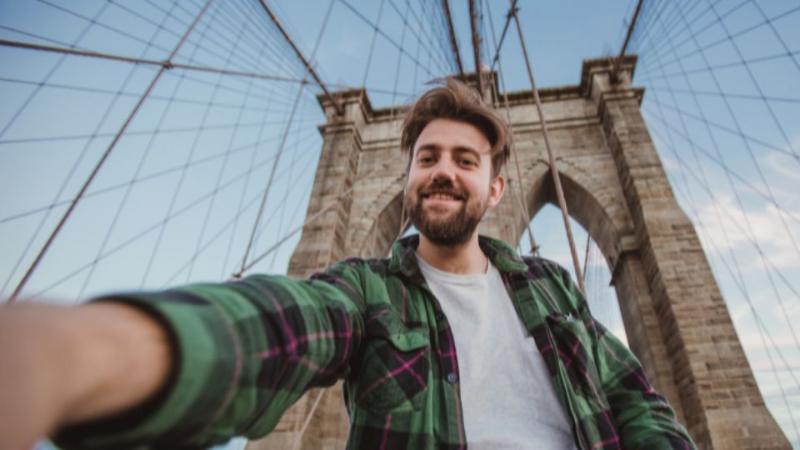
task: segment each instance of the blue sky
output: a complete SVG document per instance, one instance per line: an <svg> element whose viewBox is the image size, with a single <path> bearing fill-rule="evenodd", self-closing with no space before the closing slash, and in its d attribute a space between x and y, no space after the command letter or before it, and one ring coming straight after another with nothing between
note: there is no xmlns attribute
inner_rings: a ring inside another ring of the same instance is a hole
<svg viewBox="0 0 800 450"><path fill-rule="evenodd" d="M800 410L799 359L796 324L800 314L797 280L800 276L800 199L796 194L800 126L795 119L800 102L799 26L796 6L789 1L747 2L724 1L650 7L632 44L640 59L634 84L647 87L642 110L680 203L694 221L768 405L798 447L791 409ZM224 279L239 268L268 179L274 176L253 246L253 256L262 253L303 221L321 143L316 127L324 121L312 85L173 69L165 72L119 142L30 281L23 295L69 303L109 290L151 288L192 281ZM160 67L0 47L0 193L0 296L8 296L96 162L105 150ZM446 48L439 48L430 3L408 1L270 1L289 32L331 88L366 84L373 106L407 103L426 87L424 83L453 69ZM0 38L159 60L166 58L200 7L200 0L177 3L146 1L130 6L120 1L0 2ZM522 3L520 14L539 87L578 84L582 60L618 53L634 1L574 1ZM213 4L173 61L300 80L305 69L266 23L256 1ZM592 248L587 278L593 310L617 333L624 334L603 258ZM543 255L570 266L562 224L556 208L546 207L532 222ZM501 61L508 90L529 89L516 33L510 33L502 49ZM474 71L466 2L451 2L465 71ZM299 235L294 236L254 267L255 271L283 272ZM499 36L507 7L506 2L483 1L485 19L490 13ZM583 254L587 234L574 222L579 253ZM485 24L485 53L494 54L490 28ZM378 22L383 34L376 37L368 21ZM329 8L330 18L316 43ZM298 98L291 125L288 119Z"/></svg>

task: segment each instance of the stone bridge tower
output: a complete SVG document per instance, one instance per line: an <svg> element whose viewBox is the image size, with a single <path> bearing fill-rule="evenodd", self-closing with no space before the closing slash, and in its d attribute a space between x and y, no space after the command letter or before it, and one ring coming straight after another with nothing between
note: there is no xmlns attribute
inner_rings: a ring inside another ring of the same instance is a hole
<svg viewBox="0 0 800 450"><path fill-rule="evenodd" d="M585 228L600 247L611 272L630 346L643 364L650 380L669 400L695 440L702 449L790 449L788 442L765 406L723 300L693 226L678 205L639 110L644 90L630 86L636 58L624 59L619 83L611 83L611 64L607 59L584 61L579 85L539 90L571 216ZM335 93L346 112L338 117L330 103L320 97L328 122L320 127L324 142L307 216L325 211L307 225L289 266L291 276L306 276L346 256L385 256L400 231L405 161L398 148L401 117L396 109L372 109L364 89ZM530 221L546 202L556 203L540 125L531 92L508 92L515 147L519 158L521 180L512 169L506 175L510 182L504 200L483 220L481 232L515 244ZM249 448L291 448L302 431L301 449L343 449L349 425L339 388L310 392L286 413L275 432L264 440L250 443ZM487 97L498 109L504 108L493 79ZM532 217L521 214L519 189Z"/></svg>

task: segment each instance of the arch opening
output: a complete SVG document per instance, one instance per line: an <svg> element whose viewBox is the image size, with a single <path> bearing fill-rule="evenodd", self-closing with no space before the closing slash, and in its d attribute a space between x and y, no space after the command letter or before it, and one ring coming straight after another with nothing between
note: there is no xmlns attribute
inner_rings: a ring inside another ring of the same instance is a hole
<svg viewBox="0 0 800 450"><path fill-rule="evenodd" d="M617 186L571 165L563 164L559 173L569 213L569 218L586 286L586 298L595 317L623 341L627 343L627 327L634 324L626 324L622 317L627 317L621 309L620 296L625 291L614 285L613 271L621 251L620 237L629 233L630 227L624 205L619 203L622 196L612 191ZM517 241L520 250L528 254L532 253L532 246L524 227L530 225L541 256L555 261L567 269L575 280L574 267L570 253L569 246L550 171L545 169L530 181L526 181L525 198L531 217L528 223L521 222Z"/></svg>
<svg viewBox="0 0 800 450"><path fill-rule="evenodd" d="M584 277L587 301L594 317L623 342L627 344L627 335L615 287L611 284L612 276L602 251L589 232L578 222L570 217L571 224ZM568 270L572 277L576 278L560 211L553 203L548 202L538 210L531 223L539 250L539 256L556 262ZM518 243L519 250L525 254L530 254L531 245L527 233L523 233Z"/></svg>

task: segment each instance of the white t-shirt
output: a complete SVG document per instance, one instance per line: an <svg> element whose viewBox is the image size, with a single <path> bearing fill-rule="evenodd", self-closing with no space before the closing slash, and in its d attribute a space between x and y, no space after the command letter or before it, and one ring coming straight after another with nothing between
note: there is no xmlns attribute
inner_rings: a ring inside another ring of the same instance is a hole
<svg viewBox="0 0 800 450"><path fill-rule="evenodd" d="M437 269L418 257L419 266L431 290L441 305L453 332L457 352L466 439L471 450L507 450L538 449L571 450L576 448L568 419L557 397L544 361L533 339L525 329L515 310L498 270L490 263L486 273L467 275L449 273Z"/></svg>

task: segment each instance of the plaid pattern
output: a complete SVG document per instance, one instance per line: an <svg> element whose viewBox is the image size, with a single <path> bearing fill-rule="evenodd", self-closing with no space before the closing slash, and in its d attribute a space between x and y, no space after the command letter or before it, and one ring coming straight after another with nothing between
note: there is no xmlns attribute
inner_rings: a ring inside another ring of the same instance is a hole
<svg viewBox="0 0 800 450"><path fill-rule="evenodd" d="M451 327L419 271L415 254L417 235L396 242L390 260L346 260L303 282L280 276L255 275L234 283L193 285L163 292L124 294L113 298L143 308L168 325L175 345L175 371L162 392L142 407L119 417L66 430L58 438L68 448L124 448L144 443L156 448L199 448L224 441L237 434L260 438L274 428L284 411L309 388L332 385L339 378L345 379L345 398L352 422L347 449L466 449L459 390L459 371ZM520 259L505 243L481 237L479 245L499 270L518 313L543 356L573 428L577 446L582 449L694 449L694 445L664 399L648 383L637 360L626 347L590 316L586 303L561 266L539 258Z"/></svg>

